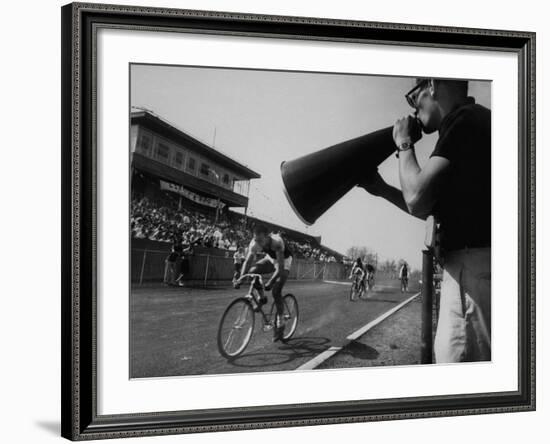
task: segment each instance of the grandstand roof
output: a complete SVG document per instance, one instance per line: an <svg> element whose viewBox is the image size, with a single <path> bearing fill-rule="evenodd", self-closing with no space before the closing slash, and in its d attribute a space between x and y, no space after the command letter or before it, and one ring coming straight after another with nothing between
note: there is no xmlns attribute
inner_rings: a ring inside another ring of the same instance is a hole
<svg viewBox="0 0 550 444"><path fill-rule="evenodd" d="M213 148L184 132L158 116L146 110L136 111L131 112L131 124L140 124L158 133L166 136L177 142L182 143L185 147L194 151L226 167L248 179L261 178L260 174L252 170L228 156Z"/></svg>
<svg viewBox="0 0 550 444"><path fill-rule="evenodd" d="M336 257L337 258L346 258L346 255L343 254L324 245L321 245L323 249L330 253L331 255Z"/></svg>

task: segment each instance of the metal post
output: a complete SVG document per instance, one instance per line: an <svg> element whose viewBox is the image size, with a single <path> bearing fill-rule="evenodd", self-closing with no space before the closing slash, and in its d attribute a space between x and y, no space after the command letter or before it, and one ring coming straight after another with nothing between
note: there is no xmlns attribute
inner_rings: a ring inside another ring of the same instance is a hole
<svg viewBox="0 0 550 444"><path fill-rule="evenodd" d="M247 204L245 208L244 215L243 219L242 220L243 222L242 227L243 231L245 231L247 226L247 216L248 206L248 202L247 200Z"/></svg>
<svg viewBox="0 0 550 444"><path fill-rule="evenodd" d="M146 255L147 251L145 248L143 255L141 269L140 273L140 277L139 281L140 285L142 284L144 271L145 264L146 260Z"/></svg>
<svg viewBox="0 0 550 444"><path fill-rule="evenodd" d="M209 254L207 254L207 258L206 262L204 278L204 287L206 287L207 283L208 272L209 266Z"/></svg>
<svg viewBox="0 0 550 444"><path fill-rule="evenodd" d="M247 216L249 199L250 183L250 181L246 181L246 204L244 214L243 230L246 230L247 222Z"/></svg>
<svg viewBox="0 0 550 444"><path fill-rule="evenodd" d="M422 299L422 319L421 342L421 363L426 364L433 363L433 316L432 312L433 300L433 253L429 250L423 250L422 281L421 297Z"/></svg>

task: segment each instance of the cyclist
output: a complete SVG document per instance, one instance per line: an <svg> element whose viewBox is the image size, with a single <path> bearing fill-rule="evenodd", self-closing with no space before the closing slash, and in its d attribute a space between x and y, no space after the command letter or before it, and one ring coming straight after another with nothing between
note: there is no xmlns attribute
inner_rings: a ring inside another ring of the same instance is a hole
<svg viewBox="0 0 550 444"><path fill-rule="evenodd" d="M364 267L362 261L360 257L358 257L353 263L349 278L352 279L359 274L360 278L359 283L360 287L362 286L364 289L365 283L365 272Z"/></svg>
<svg viewBox="0 0 550 444"><path fill-rule="evenodd" d="M409 272L408 267L406 263L403 263L403 264L400 269L399 273L399 277L401 280L401 293L409 291L408 290L408 284Z"/></svg>
<svg viewBox="0 0 550 444"><path fill-rule="evenodd" d="M288 278L292 262L292 253L287 244L279 234L270 233L267 227L262 224L257 224L253 230L253 238L249 246L246 258L241 269L241 274L252 273L263 274L273 272L272 276L265 285L265 290L269 291L271 288L274 299L277 312L273 341L281 340L284 332L284 326L282 322L283 313L284 309L282 297L283 288ZM263 304L267 302L267 298L263 293L261 286L256 282L254 287L258 289L260 296L260 303ZM257 256L255 255L265 253L265 257L259 260L248 270L251 263ZM238 288L238 284L234 283L235 288Z"/></svg>
<svg viewBox="0 0 550 444"><path fill-rule="evenodd" d="M374 276L375 270L374 266L369 263L367 263L366 268L366 280L368 284L368 288L371 289L374 287Z"/></svg>

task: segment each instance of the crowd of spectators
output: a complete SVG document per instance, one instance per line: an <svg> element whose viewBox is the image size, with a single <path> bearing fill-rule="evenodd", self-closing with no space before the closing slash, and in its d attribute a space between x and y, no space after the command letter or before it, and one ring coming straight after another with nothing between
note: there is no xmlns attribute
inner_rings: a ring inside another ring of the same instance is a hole
<svg viewBox="0 0 550 444"><path fill-rule="evenodd" d="M235 251L239 247L247 247L251 239L250 230L246 228L242 217L235 215L221 214L216 218L205 213L182 207L181 203L169 197L152 201L146 197L132 198L130 216L131 232L132 238L145 239L163 242L222 249L229 251ZM287 240L296 258L304 258L327 262L336 262L336 258L321 246L306 239L295 239L288 233L281 231L282 236Z"/></svg>
<svg viewBox="0 0 550 444"><path fill-rule="evenodd" d="M228 222L220 220L216 223L210 216L183 208L179 208L176 203L167 201L159 203L154 203L144 196L140 199L133 199L131 206L131 230L133 238L142 238L164 242L178 242L191 245L218 248L229 250L236 250L240 242L244 237L244 233L240 230L234 229Z"/></svg>
<svg viewBox="0 0 550 444"><path fill-rule="evenodd" d="M317 246L312 246L311 242L307 241L303 242L299 242L292 240L288 240L291 250L295 256L301 258L312 259L324 262L336 262L336 258L327 251L321 247ZM282 236L286 235L283 231Z"/></svg>

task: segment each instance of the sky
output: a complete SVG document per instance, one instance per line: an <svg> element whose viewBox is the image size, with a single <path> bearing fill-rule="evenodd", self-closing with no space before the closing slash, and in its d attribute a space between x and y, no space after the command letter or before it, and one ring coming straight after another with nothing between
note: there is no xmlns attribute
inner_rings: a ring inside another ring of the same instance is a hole
<svg viewBox="0 0 550 444"><path fill-rule="evenodd" d="M131 65L131 105L149 109L178 128L244 164L261 174L261 179L251 181L248 210L250 215L316 236L322 236L322 243L344 254L351 246L365 246L379 254L379 260L404 259L414 268L421 269L425 223L398 209L383 199L372 196L362 189L354 188L308 228L295 214L284 196L280 170L280 163L391 125L398 119L411 113L403 95L414 85L414 78L359 75L153 65ZM490 81L470 81L469 92L479 103L490 108ZM399 188L398 161L393 155L380 165L379 172L387 182ZM422 138L416 145L416 153L421 166L426 162L437 140L437 133Z"/></svg>

